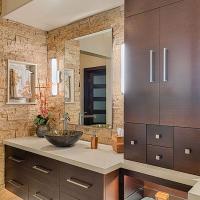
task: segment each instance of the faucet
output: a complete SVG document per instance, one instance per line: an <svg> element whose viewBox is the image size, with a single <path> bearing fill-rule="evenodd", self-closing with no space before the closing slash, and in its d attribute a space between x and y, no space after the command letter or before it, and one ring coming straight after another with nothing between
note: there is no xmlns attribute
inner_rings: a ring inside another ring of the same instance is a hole
<svg viewBox="0 0 200 200"><path fill-rule="evenodd" d="M63 121L63 129L66 130L67 130L67 122L70 121L70 118L68 113L66 111L63 116L64 117L60 119Z"/></svg>
<svg viewBox="0 0 200 200"><path fill-rule="evenodd" d="M85 117L86 118L96 118L96 115L92 114L94 115L87 115L86 111L84 114L80 113L79 114L79 125L83 125Z"/></svg>

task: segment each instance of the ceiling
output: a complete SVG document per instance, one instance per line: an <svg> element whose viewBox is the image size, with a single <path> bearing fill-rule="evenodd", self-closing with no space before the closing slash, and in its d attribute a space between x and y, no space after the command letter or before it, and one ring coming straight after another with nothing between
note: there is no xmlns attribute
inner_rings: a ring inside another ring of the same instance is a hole
<svg viewBox="0 0 200 200"><path fill-rule="evenodd" d="M99 13L103 11L111 9L119 6L124 4L124 0L33 0L12 12L4 16L4 18L19 22L28 25L44 30L49 31L54 29L68 24L80 19Z"/></svg>

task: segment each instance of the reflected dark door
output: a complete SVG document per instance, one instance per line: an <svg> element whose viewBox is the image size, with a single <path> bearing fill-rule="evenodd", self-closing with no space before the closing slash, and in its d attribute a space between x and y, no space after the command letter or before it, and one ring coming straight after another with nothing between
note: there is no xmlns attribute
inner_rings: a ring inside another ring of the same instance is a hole
<svg viewBox="0 0 200 200"><path fill-rule="evenodd" d="M125 91L125 122L139 123L150 124L159 124L159 9L157 9L152 11L126 18L125 25Z"/></svg>
<svg viewBox="0 0 200 200"><path fill-rule="evenodd" d="M199 44L200 38L200 0L187 0L164 7L160 9L160 53L161 60L160 71L160 123L163 125L200 128L200 48ZM166 77L162 76L166 75Z"/></svg>
<svg viewBox="0 0 200 200"><path fill-rule="evenodd" d="M86 125L99 124L106 124L106 66L101 66L103 67L85 68L84 71L84 120L84 124Z"/></svg>

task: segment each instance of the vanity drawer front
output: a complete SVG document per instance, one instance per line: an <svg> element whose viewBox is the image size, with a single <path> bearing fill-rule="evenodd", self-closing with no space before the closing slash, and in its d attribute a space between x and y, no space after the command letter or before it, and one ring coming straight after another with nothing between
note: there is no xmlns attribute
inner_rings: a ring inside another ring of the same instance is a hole
<svg viewBox="0 0 200 200"><path fill-rule="evenodd" d="M81 199L76 198L74 197L70 195L72 194L69 194L61 193L60 196L60 200L83 200Z"/></svg>
<svg viewBox="0 0 200 200"><path fill-rule="evenodd" d="M146 163L146 125L142 124L136 124L126 123L125 126L125 151L124 156L125 154L125 159L134 161Z"/></svg>
<svg viewBox="0 0 200 200"><path fill-rule="evenodd" d="M69 194L73 197L79 199L89 199L102 200L104 199L103 194L104 196L104 176L100 174L74 166L66 164L62 164L61 166L60 175L60 185L61 193Z"/></svg>
<svg viewBox="0 0 200 200"><path fill-rule="evenodd" d="M29 191L29 200L59 200L59 186L55 187L55 186L53 187L35 180L31 180L30 182ZM66 198L65 200L67 200Z"/></svg>
<svg viewBox="0 0 200 200"><path fill-rule="evenodd" d="M147 144L151 145L155 145L165 147L173 147L173 133L174 129L173 127L165 126L151 125L147 125Z"/></svg>
<svg viewBox="0 0 200 200"><path fill-rule="evenodd" d="M8 146L5 146L5 161L6 169L18 167L27 167L27 152L19 149Z"/></svg>
<svg viewBox="0 0 200 200"><path fill-rule="evenodd" d="M147 163L153 165L155 165L161 167L172 169L173 167L173 149L171 148L160 147L148 145L147 148Z"/></svg>
<svg viewBox="0 0 200 200"><path fill-rule="evenodd" d="M59 162L55 160L41 156L35 154L31 154L30 152L28 167L32 178L36 179L44 183L54 185L58 185L59 183Z"/></svg>
<svg viewBox="0 0 200 200"><path fill-rule="evenodd" d="M5 185L6 189L15 194L24 200L27 200L28 198L28 172L26 170L19 167L14 168L6 169L5 180Z"/></svg>
<svg viewBox="0 0 200 200"><path fill-rule="evenodd" d="M174 135L174 166L175 170L181 171L198 175L200 175L200 129L182 128L175 128Z"/></svg>

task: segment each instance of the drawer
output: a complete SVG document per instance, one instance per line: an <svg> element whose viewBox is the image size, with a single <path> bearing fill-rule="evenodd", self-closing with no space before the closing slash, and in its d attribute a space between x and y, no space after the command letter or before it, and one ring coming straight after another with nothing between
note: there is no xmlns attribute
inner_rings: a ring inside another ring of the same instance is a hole
<svg viewBox="0 0 200 200"><path fill-rule="evenodd" d="M124 156L125 154L125 159L134 161L146 163L146 125L142 124L136 124L126 123L125 126L125 141L124 139L125 145L125 149Z"/></svg>
<svg viewBox="0 0 200 200"><path fill-rule="evenodd" d="M27 152L19 149L8 146L5 146L5 161L6 169L18 167L27 167Z"/></svg>
<svg viewBox="0 0 200 200"><path fill-rule="evenodd" d="M29 155L28 168L30 172L32 178L33 178L47 184L58 185L59 183L59 162L55 160L41 156L35 154L31 154L31 152Z"/></svg>
<svg viewBox="0 0 200 200"><path fill-rule="evenodd" d="M148 125L147 126L147 144L151 145L155 145L165 147L173 147L173 134L174 128L172 127L166 126Z"/></svg>
<svg viewBox="0 0 200 200"><path fill-rule="evenodd" d="M104 175L102 175L98 173L87 170L74 166L66 164L62 164L61 166L60 175L60 187L61 193L68 194L70 194L72 198L83 199L88 199L103 200L104 198Z"/></svg>
<svg viewBox="0 0 200 200"><path fill-rule="evenodd" d="M181 171L198 175L200 175L200 129L182 128L175 128L174 131L174 166L175 170Z"/></svg>
<svg viewBox="0 0 200 200"><path fill-rule="evenodd" d="M21 167L17 167L13 169L6 169L5 180L5 185L6 189L18 196L24 200L27 200L28 198L28 174L26 170L19 168Z"/></svg>
<svg viewBox="0 0 200 200"><path fill-rule="evenodd" d="M59 186L56 187L48 184L44 184L40 182L35 180L31 180L30 182L29 191L29 200L59 200ZM69 199L64 199L67 200Z"/></svg>
<svg viewBox="0 0 200 200"><path fill-rule="evenodd" d="M83 199L79 199L74 197L69 194L61 193L60 196L60 200L81 200Z"/></svg>
<svg viewBox="0 0 200 200"><path fill-rule="evenodd" d="M148 145L147 148L147 163L153 165L155 165L161 167L172 169L173 167L173 149L171 148L160 147Z"/></svg>

